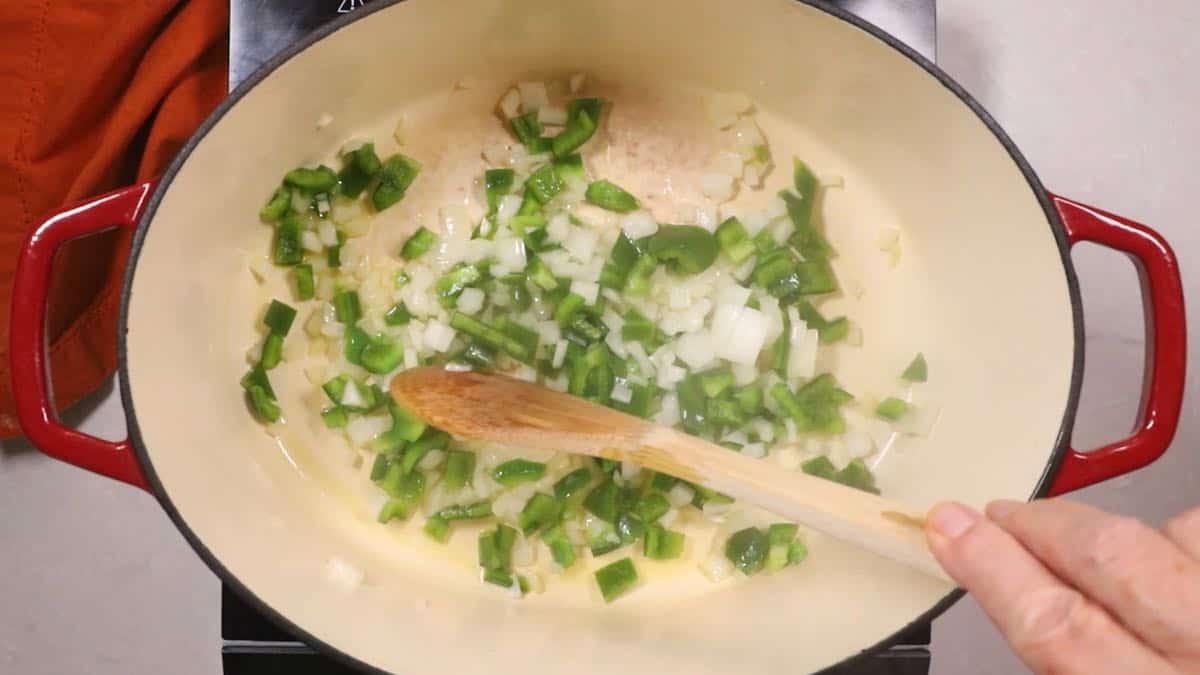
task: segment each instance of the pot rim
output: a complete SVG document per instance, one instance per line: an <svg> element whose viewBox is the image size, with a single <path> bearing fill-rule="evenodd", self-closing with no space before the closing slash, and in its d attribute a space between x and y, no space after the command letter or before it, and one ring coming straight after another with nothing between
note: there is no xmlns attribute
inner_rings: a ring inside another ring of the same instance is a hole
<svg viewBox="0 0 1200 675"><path fill-rule="evenodd" d="M399 4L405 0L378 0L328 23L280 51L251 74L214 109L182 147L160 179L133 234L120 299L118 323L117 364L119 387L130 443L152 494L201 560L245 602L291 634L343 665L381 675L390 674L312 635L257 596L221 563L188 525L159 480L143 441L130 388L127 347L128 313L136 267L147 232L165 192L184 163L217 122L252 89L290 59L338 31L373 14ZM1067 453L1079 402L1084 364L1082 303L1077 276L1071 258L1065 229L1044 185L1013 141L981 104L936 64L894 36L841 7L818 0L793 0L850 24L886 44L937 80L980 119L1016 164L1040 204L1058 248L1067 283L1071 307L1074 338L1070 384L1063 418L1048 462L1030 498L1045 496ZM945 612L966 593L957 587L927 610L883 640L820 671L829 674L882 652Z"/></svg>

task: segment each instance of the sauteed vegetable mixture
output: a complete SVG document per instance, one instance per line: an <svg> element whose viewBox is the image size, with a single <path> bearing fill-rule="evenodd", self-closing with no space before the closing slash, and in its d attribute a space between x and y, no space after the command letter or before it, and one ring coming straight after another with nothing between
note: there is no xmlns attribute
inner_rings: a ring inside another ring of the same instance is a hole
<svg viewBox="0 0 1200 675"><path fill-rule="evenodd" d="M710 209L689 222L661 222L614 176L594 175L579 152L602 128L612 102L579 94L584 78L576 76L553 97L543 82L521 82L498 102L498 119L511 133L511 144L481 150L488 167L478 181L485 216L474 220L461 205L440 209L438 228L416 227L383 270L367 270L344 254L347 240L366 234L372 214L390 209L423 185L421 158L397 154L381 157L372 142L351 142L341 151L340 166L300 167L287 172L258 217L275 231L269 260L291 280L293 297L273 300L263 313L263 339L250 351L251 366L241 382L250 411L265 425L317 411L280 409L269 375L288 355L287 342L322 341L331 364L305 371L327 400L320 414L327 428L342 430L382 495L377 521L418 520L429 538L445 543L467 520L486 523L477 539L481 580L521 596L544 583L533 564L540 552L550 571L567 570L587 556L619 557L593 573L602 597L609 602L636 586L637 567L684 556L690 545L677 524L688 518L722 519L733 501L727 496L636 466L561 454L550 458L504 458L455 440L398 407L385 392L392 374L422 365L494 370L551 387L712 440L735 452L876 493L875 479L863 459L878 450L875 438L847 419L854 396L819 366L823 346L862 339L850 319L822 311L821 302L840 288L817 211L823 184L803 160L788 162L793 184L757 213ZM714 130L727 144L698 186L715 205L730 201L738 191L759 189L776 163L745 96L722 95L713 104ZM702 571L715 581L732 574L777 573L808 555L796 525L781 523L721 532L717 541L690 544ZM866 412L902 431L912 431L926 412L915 409L898 391ZM813 438L838 438L851 460L840 468L824 455L803 452ZM917 354L900 379L920 383L928 377L925 358Z"/></svg>

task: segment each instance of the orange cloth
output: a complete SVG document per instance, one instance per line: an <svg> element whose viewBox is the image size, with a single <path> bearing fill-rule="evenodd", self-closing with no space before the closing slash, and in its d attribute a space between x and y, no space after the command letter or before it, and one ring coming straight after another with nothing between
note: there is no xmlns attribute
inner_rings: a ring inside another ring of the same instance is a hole
<svg viewBox="0 0 1200 675"><path fill-rule="evenodd" d="M26 236L47 212L74 201L158 175L202 120L226 94L228 0L4 0L0 11L0 143L0 308L0 438L17 434L8 364L9 307L16 257ZM129 235L114 232L73 242L56 258L49 316L52 373L58 407L67 407L98 387L115 368L116 319Z"/></svg>

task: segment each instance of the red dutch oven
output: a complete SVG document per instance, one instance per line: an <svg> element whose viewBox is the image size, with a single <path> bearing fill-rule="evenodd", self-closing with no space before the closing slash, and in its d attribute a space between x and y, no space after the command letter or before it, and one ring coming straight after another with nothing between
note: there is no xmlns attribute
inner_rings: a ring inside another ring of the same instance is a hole
<svg viewBox="0 0 1200 675"><path fill-rule="evenodd" d="M1176 258L1162 237L1140 224L1048 192L997 123L948 75L898 41L839 9L814 2L683 0L564 3L551 0L380 0L305 39L256 73L210 116L160 180L107 194L48 216L26 242L15 280L10 349L19 420L30 441L50 456L150 491L212 570L250 601L303 639L351 663L393 673L433 667L461 673L560 672L566 664L595 673L812 672L886 646L910 626L943 612L960 595L949 587L814 535L809 560L794 572L717 587L682 569L608 607L563 589L513 604L480 587L464 562L406 532L386 535L321 479L320 446L305 435L281 445L249 418L237 384L263 297L246 270L246 255L266 251L270 234L254 217L284 170L328 157L352 134L388 138L401 112L415 120L412 143L428 164L423 176L455 177L455 152L429 149L455 146L457 127L427 111L475 110L484 121L505 85L533 74L583 71L621 106L621 93L685 85L750 94L777 158L793 155L844 178L845 190L830 190L823 213L840 274L860 280L863 297L838 299L868 337L862 351L837 361L848 382L894 369L918 350L927 354L942 413L932 435L878 462L878 480L885 494L920 508L949 497L980 505L991 498L1058 495L1141 468L1165 452L1176 428L1184 383L1186 335L1182 289ZM45 305L53 257L62 243L112 227L135 229L120 312L119 375L130 438L112 443L63 427L55 413L46 373ZM1144 405L1132 435L1083 453L1069 443L1083 370L1083 315L1070 249L1084 240L1126 253L1137 263L1146 300L1147 358ZM901 229L904 255L893 270L883 263L874 238L883 223ZM354 590L329 580L330 561L346 561L364 574ZM281 405L300 405L301 376L282 370ZM374 225L383 246L398 238L404 224L383 220ZM645 134L671 134L672 124L647 119ZM449 92L468 79L474 84L450 103Z"/></svg>

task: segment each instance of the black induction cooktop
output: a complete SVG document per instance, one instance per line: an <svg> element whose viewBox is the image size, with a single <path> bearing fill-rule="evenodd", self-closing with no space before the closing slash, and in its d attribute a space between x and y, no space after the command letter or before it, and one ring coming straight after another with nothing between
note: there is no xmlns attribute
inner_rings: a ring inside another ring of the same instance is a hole
<svg viewBox="0 0 1200 675"><path fill-rule="evenodd" d="M318 653L271 622L225 587L222 591L222 661L225 675L359 675L357 671ZM369 4L370 0L231 0L230 55L230 90L234 88L273 56L293 42L329 21ZM936 53L935 0L830 0L828 4L837 5L878 25L933 60ZM825 675L928 675L930 667L930 626L924 625L915 628L895 646L870 658L828 671Z"/></svg>

